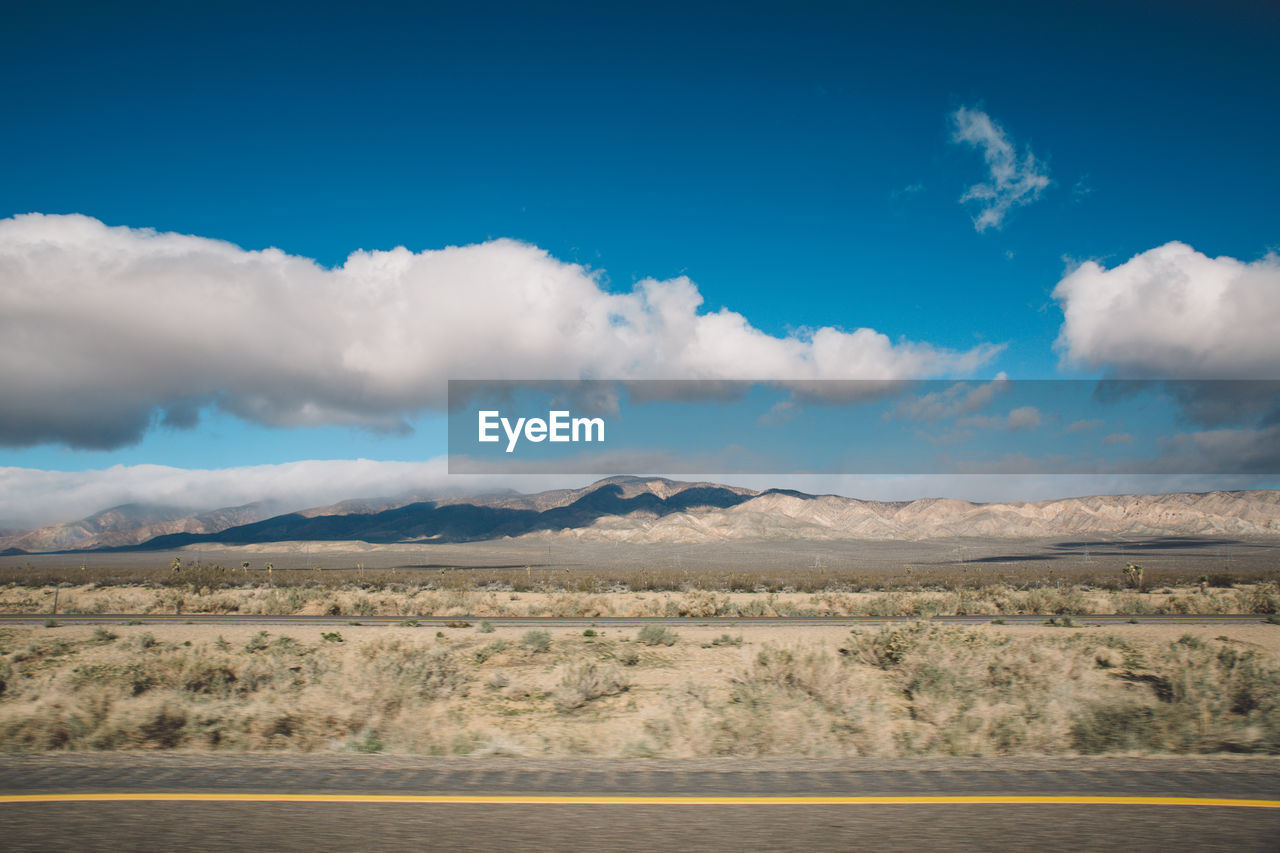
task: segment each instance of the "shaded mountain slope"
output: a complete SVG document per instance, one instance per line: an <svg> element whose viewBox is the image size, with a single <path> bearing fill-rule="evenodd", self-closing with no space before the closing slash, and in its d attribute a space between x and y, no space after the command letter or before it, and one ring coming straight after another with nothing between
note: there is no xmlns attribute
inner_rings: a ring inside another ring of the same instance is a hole
<svg viewBox="0 0 1280 853"><path fill-rule="evenodd" d="M361 540L373 543L424 541L459 542L524 535L528 533L586 527L605 517L655 518L700 509L726 508L749 499L751 494L728 488L698 485L682 489L640 490L618 482L607 482L585 492L569 503L542 510L427 501L367 514L309 516L302 513L292 513L208 534L181 533L157 537L141 546L148 549L169 549L197 543L243 544L299 540L322 541Z"/></svg>

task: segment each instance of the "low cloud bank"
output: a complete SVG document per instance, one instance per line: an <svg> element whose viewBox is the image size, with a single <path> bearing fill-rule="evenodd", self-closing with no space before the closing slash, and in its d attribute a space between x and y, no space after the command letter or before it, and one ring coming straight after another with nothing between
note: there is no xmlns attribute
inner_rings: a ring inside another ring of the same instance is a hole
<svg viewBox="0 0 1280 853"><path fill-rule="evenodd" d="M259 501L273 502L290 509L301 509L345 500L410 494L479 493L512 487L533 490L581 484L582 477L496 478L481 476L449 476L444 456L423 462L357 460L317 460L215 469L188 469L157 465L117 465L106 469L69 472L10 467L0 469L0 526L26 528L80 519L104 509L129 503L157 504L201 510L242 505Z"/></svg>

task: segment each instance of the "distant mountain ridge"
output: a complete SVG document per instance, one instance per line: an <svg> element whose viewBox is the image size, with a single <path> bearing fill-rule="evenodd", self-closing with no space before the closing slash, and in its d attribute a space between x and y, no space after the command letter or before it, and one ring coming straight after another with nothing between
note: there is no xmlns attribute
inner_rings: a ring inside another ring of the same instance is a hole
<svg viewBox="0 0 1280 853"><path fill-rule="evenodd" d="M419 495L356 500L282 514L271 514L261 503L180 517L180 510L133 505L106 510L80 522L53 526L0 541L0 546L31 552L82 549L169 549L202 543L240 545L293 541L362 541L376 544L478 541L529 536L596 542L676 544L739 541L917 540L958 537L1013 539L1071 535L1280 537L1280 492L1263 490L1224 492L1096 496L1032 502L979 503L939 498L886 502L774 489L760 491L706 482L683 482L660 478L614 476L578 489L426 499Z"/></svg>
<svg viewBox="0 0 1280 853"><path fill-rule="evenodd" d="M1183 536L1280 537L1280 491L1252 491L1079 497L1035 502L975 503L961 500L930 498L900 502L865 501L830 495L814 496L770 489L733 508L649 520L605 519L588 529L564 532L585 540L648 543L689 543L734 540L918 540L963 537L1026 539L1067 535L1116 536Z"/></svg>
<svg viewBox="0 0 1280 853"><path fill-rule="evenodd" d="M283 541L331 541L358 540L378 544L410 542L465 542L584 528L606 518L653 518L699 510L727 508L751 499L757 493L744 489L700 483L679 483L664 479L610 478L585 488L522 496L493 496L462 500L416 502L368 514L327 514L293 513L204 535L181 533L158 537L140 546L149 549L169 549L197 543L242 544Z"/></svg>

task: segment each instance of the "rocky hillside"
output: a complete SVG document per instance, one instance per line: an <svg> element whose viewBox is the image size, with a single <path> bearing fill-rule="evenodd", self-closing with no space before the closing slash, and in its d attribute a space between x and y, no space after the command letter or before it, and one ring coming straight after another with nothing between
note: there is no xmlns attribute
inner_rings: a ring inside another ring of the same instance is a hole
<svg viewBox="0 0 1280 853"><path fill-rule="evenodd" d="M766 491L732 507L656 517L605 517L588 527L559 533L588 540L657 543L687 543L726 540L916 540L958 537L1013 539L1079 535L1098 536L1151 536L1280 537L1280 491L1252 491L1080 497L1038 502L982 503L934 498L903 502L866 501L835 496L812 496L792 492Z"/></svg>
<svg viewBox="0 0 1280 853"><path fill-rule="evenodd" d="M125 547L139 544L163 535L178 533L202 534L214 532L260 520L278 513L281 507L266 503L255 504L197 512L185 508L146 504L129 504L113 507L77 521L52 525L0 538L0 551L35 553L62 550Z"/></svg>

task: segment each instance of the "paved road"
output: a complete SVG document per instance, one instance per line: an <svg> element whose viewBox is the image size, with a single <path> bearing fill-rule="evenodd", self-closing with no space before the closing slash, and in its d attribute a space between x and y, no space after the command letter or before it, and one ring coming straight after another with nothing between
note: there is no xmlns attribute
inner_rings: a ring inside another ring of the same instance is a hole
<svg viewBox="0 0 1280 853"><path fill-rule="evenodd" d="M399 624L413 618L423 627L446 627L453 623L488 621L496 627L623 627L650 624L689 626L705 625L717 627L874 625L919 620L914 616L716 617L530 617L340 616L276 616L255 614L41 614L0 614L0 624L42 624L52 617L62 624L116 624L124 622L138 622L146 624L174 624L331 626L357 624L374 626ZM1071 617L1077 625L1099 625L1132 623L1151 624L1258 624L1267 622L1268 616L1252 614L1228 614L1106 615L1078 614ZM1050 617L1045 615L976 615L932 616L929 621L947 624L981 624L999 620L1007 624L1045 624Z"/></svg>
<svg viewBox="0 0 1280 853"><path fill-rule="evenodd" d="M0 759L0 835L7 850L318 850L917 850L921 849L1096 850L1280 850L1280 760L987 760L606 762L499 759L428 759L391 756L54 756Z"/></svg>

